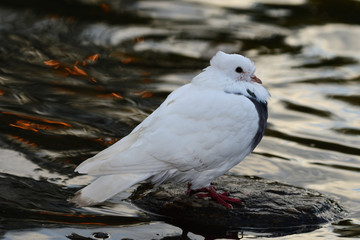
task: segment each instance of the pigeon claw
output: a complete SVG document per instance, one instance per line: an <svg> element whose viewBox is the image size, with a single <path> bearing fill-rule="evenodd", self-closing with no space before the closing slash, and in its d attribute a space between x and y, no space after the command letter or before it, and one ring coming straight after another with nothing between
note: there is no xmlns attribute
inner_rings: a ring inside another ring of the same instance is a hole
<svg viewBox="0 0 360 240"><path fill-rule="evenodd" d="M212 186L210 186L208 187L196 190L188 190L191 188L189 187L187 192L188 194L195 193L196 193L195 196L197 196L199 198L204 198L209 197L227 208L232 209L233 209L233 207L230 203L242 204L241 203L241 199L239 199L228 197L229 196L229 192L225 192L220 194L216 192L215 188ZM204 192L206 193L201 193Z"/></svg>

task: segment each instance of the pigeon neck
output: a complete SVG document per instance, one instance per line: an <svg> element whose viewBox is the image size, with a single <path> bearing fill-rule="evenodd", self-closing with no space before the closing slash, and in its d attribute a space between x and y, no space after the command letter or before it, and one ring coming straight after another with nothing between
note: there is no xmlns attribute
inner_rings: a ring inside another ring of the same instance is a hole
<svg viewBox="0 0 360 240"><path fill-rule="evenodd" d="M266 101L259 101L259 100L255 94L255 93L248 89L246 94L242 94L241 92L225 92L230 94L241 95L247 97L254 105L258 114L259 119L258 122L258 128L256 133L252 140L251 145L251 150L253 150L258 144L261 140L264 135L265 129L266 129L267 121L268 116L267 103Z"/></svg>
<svg viewBox="0 0 360 240"><path fill-rule="evenodd" d="M244 96L255 100L263 103L267 103L267 99L271 96L270 95L266 89L261 85L256 83L248 82L236 82L226 87L224 90L227 93L239 95L243 95Z"/></svg>

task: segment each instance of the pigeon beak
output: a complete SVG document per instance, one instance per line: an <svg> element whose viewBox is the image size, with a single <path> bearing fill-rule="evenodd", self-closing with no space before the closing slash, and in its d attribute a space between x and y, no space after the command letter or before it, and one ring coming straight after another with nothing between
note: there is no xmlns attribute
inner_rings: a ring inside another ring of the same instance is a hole
<svg viewBox="0 0 360 240"><path fill-rule="evenodd" d="M251 80L254 82L261 84L262 84L262 81L254 75L252 77L251 75Z"/></svg>

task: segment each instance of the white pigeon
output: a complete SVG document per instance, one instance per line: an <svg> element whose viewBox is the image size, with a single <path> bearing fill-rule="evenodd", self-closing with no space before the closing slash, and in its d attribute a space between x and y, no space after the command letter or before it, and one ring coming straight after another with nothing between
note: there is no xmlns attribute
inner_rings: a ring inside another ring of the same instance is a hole
<svg viewBox="0 0 360 240"><path fill-rule="evenodd" d="M218 194L210 183L216 178L222 175L240 162L257 146L264 134L267 118L267 100L270 96L267 90L261 85L261 81L254 75L255 69L253 62L244 56L236 54L228 54L220 51L210 60L210 66L206 68L189 83L173 91L159 107L141 123L128 135L111 146L80 164L75 171L80 173L93 175L98 177L94 182L77 192L70 201L80 206L88 206L102 202L138 183L147 180L157 185L169 180L173 182L189 182L188 193L205 191L209 194L199 194L200 197L209 196L229 208L233 206L226 202L240 202L240 200L227 197L228 193Z"/></svg>

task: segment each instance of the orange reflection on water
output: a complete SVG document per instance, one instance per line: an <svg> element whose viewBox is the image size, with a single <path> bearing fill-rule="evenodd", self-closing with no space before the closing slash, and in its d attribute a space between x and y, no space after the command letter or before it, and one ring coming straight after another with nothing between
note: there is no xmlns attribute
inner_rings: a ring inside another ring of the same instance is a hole
<svg viewBox="0 0 360 240"><path fill-rule="evenodd" d="M139 61L139 59L133 56L128 56L130 55L120 52L114 52L113 54L119 59L121 63L126 64L134 63Z"/></svg>
<svg viewBox="0 0 360 240"><path fill-rule="evenodd" d="M105 145L111 145L115 143L120 139L118 138L116 138L112 140L105 140L102 138L98 138L94 140L96 140L96 141L101 143Z"/></svg>
<svg viewBox="0 0 360 240"><path fill-rule="evenodd" d="M47 60L49 61L44 61L44 64L50 66L51 66L55 69L60 68L58 67L62 64L61 63L55 60Z"/></svg>
<svg viewBox="0 0 360 240"><path fill-rule="evenodd" d="M6 92L5 91L0 89L0 96L4 95Z"/></svg>
<svg viewBox="0 0 360 240"><path fill-rule="evenodd" d="M144 42L144 37L137 37L135 40L136 43L140 43Z"/></svg>
<svg viewBox="0 0 360 240"><path fill-rule="evenodd" d="M60 128L57 126L51 125L47 125L36 123L30 121L22 120L17 120L15 123L11 124L8 125L14 127L15 127L27 130L31 130L32 131L37 132L40 130L52 130Z"/></svg>
<svg viewBox="0 0 360 240"><path fill-rule="evenodd" d="M100 5L101 9L105 12L109 12L110 10L110 6L108 4L102 3Z"/></svg>
<svg viewBox="0 0 360 240"><path fill-rule="evenodd" d="M96 62L98 60L99 56L98 54L95 54L93 55L88 56L84 59L86 60L81 61L81 65L83 66L87 66L86 65L91 63L91 64ZM77 62L76 60L75 65L78 65L78 61Z"/></svg>
<svg viewBox="0 0 360 240"><path fill-rule="evenodd" d="M1 112L1 114L15 116L21 118L11 123L9 123L9 126L37 132L40 130L52 130L62 128L68 128L72 127L72 125L65 122L57 121L41 118L15 113L7 112ZM38 122L43 122L41 123L36 123Z"/></svg>
<svg viewBox="0 0 360 240"><path fill-rule="evenodd" d="M114 98L123 99L123 96L119 95L121 94L115 93L109 93L107 94L100 94L96 95L97 97L102 98Z"/></svg>
<svg viewBox="0 0 360 240"><path fill-rule="evenodd" d="M114 97L122 99L124 98L120 95L116 93L111 93Z"/></svg>
<svg viewBox="0 0 360 240"><path fill-rule="evenodd" d="M86 72L75 65L73 66L71 67L73 68L65 67L64 70L66 70L70 75L79 76L88 76L88 74Z"/></svg>
<svg viewBox="0 0 360 240"><path fill-rule="evenodd" d="M141 82L142 82L147 84L152 82L152 79L148 76L151 76L151 73L149 72L144 72L140 73L140 76L143 76L140 78Z"/></svg>
<svg viewBox="0 0 360 240"><path fill-rule="evenodd" d="M38 129L36 129L36 124L28 121L21 120L17 120L16 123L12 124L9 124L9 126L15 127L27 130L32 130L30 131L38 132Z"/></svg>
<svg viewBox="0 0 360 240"><path fill-rule="evenodd" d="M139 95L143 98L148 98L153 96L153 94L152 93L145 90L144 91L136 93L135 94L135 95Z"/></svg>
<svg viewBox="0 0 360 240"><path fill-rule="evenodd" d="M93 54L95 55L88 56L86 59L90 62L96 62L94 61L98 60L99 56L98 54Z"/></svg>
<svg viewBox="0 0 360 240"><path fill-rule="evenodd" d="M41 211L40 210L40 214L44 215L48 215L62 217L68 217L74 219L82 219L91 220L98 217L99 216L93 215L84 215L80 214L76 215L63 213L58 213ZM94 225L107 225L107 224L99 222L93 221L95 222L80 222L76 221L76 224ZM56 221L56 222L61 223L71 224L75 223L73 221L69 222L61 221Z"/></svg>
<svg viewBox="0 0 360 240"><path fill-rule="evenodd" d="M58 20L60 16L58 15L60 14L48 14L44 17L51 19L50 20L54 22L54 21Z"/></svg>
<svg viewBox="0 0 360 240"><path fill-rule="evenodd" d="M137 62L139 60L137 58L133 57L124 57L119 60L124 64L128 64L133 62Z"/></svg>
<svg viewBox="0 0 360 240"><path fill-rule="evenodd" d="M15 135L9 134L8 135L8 136L22 143L24 143L28 145L33 147L37 147L37 144L32 142L30 142L30 141Z"/></svg>
<svg viewBox="0 0 360 240"><path fill-rule="evenodd" d="M56 60L49 60L42 62L46 65L51 67L56 70L59 75L66 77L70 75L85 78L93 82L97 82L93 77L89 77L89 75L86 71L79 67L79 65L86 66L87 64L96 62L98 60L99 56L98 54L94 54L85 58L85 60L77 61L76 60L74 64L63 63Z"/></svg>

